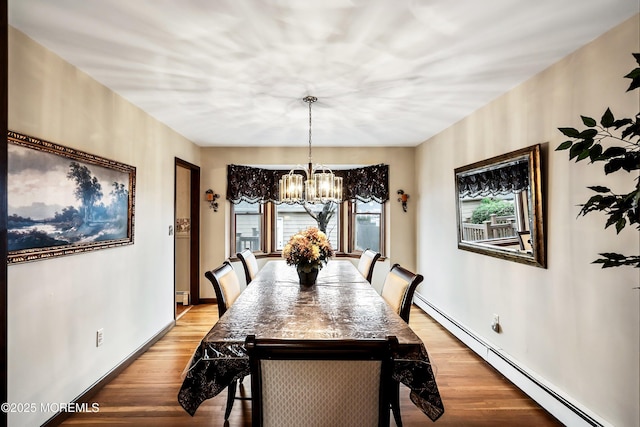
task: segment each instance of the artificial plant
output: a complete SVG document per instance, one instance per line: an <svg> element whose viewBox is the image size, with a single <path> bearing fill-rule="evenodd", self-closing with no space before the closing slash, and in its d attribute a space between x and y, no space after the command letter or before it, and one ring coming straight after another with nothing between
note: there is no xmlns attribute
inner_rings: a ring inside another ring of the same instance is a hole
<svg viewBox="0 0 640 427"><path fill-rule="evenodd" d="M601 118L599 123L591 117L581 116L582 122L587 128L583 130L572 128L558 128L562 133L571 139L560 144L555 151L569 149L569 157L577 162L587 159L592 163L602 162L605 174L621 172L631 173L640 169L640 111L634 118L616 118L608 107ZM589 186L588 188L597 193L581 206L578 216L595 211L603 212L607 217L605 229L615 224L617 234L628 225L640 230L640 176L635 176L635 189L625 194L618 194L604 186ZM602 268L626 266L640 267L640 255L625 255L617 253L599 253L601 257L592 263L602 264ZM632 80L627 92L640 88L640 66L624 77ZM640 53L633 54L636 62L640 65ZM602 147L605 141L608 148Z"/></svg>

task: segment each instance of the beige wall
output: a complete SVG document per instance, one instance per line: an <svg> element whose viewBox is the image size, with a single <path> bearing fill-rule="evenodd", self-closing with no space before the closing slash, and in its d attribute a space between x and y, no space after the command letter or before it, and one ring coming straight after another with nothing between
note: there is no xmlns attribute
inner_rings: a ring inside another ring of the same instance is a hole
<svg viewBox="0 0 640 427"><path fill-rule="evenodd" d="M609 105L617 117L633 117L640 110L638 92L625 93L629 80L622 77L637 66L631 54L639 51L639 20L636 16L423 144L417 151L418 269L426 277L418 291L425 299L558 392L610 425L623 426L640 426L639 402L640 298L638 270L631 268L602 269L590 263L602 252L639 253L638 231L628 227L617 236L613 228L604 230L605 217L596 212L576 219L580 207L593 193L586 186L604 184L619 191L632 189L634 175L620 173L605 177L600 165L569 162L567 152L553 151L565 139L557 127L581 127L580 114L599 118ZM453 172L454 168L538 143L543 143L548 269L541 269L457 249L455 201ZM504 329L497 335L490 328L494 312L499 315Z"/></svg>
<svg viewBox="0 0 640 427"><path fill-rule="evenodd" d="M414 199L410 197L408 212L403 212L400 203L396 201L397 197L396 191L401 188L413 197L415 185L414 158L415 148L370 148L364 149L339 147L327 148L313 147L313 163L322 163L337 167L341 166L370 165L384 163L389 165L390 201L387 205L386 215L387 253L393 263L397 262L411 269L415 269L415 233L414 225L416 213ZM256 147L234 148L220 147L218 148L204 148L202 152L201 189L212 188L221 195L221 209L216 213L205 207L201 211L202 240L201 265L203 269L211 269L221 264L230 255L228 247L230 204L226 199L226 164L263 165L287 165L291 167L297 164L306 163L308 156L307 148L266 148ZM202 279L200 285L200 295L204 298L213 298L214 294L213 289L206 279Z"/></svg>
<svg viewBox="0 0 640 427"><path fill-rule="evenodd" d="M193 163L199 163L199 148L16 30L9 28L9 129L135 166L137 179L134 245L89 253L8 266L8 374L9 402L70 402L124 360L152 337L174 321L173 238L167 231L174 221L174 160L176 156ZM9 424L17 426L40 425L54 414L37 413L9 414ZM104 345L96 348L96 330L104 328Z"/></svg>

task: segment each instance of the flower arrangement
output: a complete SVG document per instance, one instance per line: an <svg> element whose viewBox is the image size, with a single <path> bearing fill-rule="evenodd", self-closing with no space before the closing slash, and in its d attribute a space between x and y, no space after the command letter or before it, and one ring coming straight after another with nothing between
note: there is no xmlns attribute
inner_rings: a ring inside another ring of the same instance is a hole
<svg viewBox="0 0 640 427"><path fill-rule="evenodd" d="M286 245L283 250L282 255L288 265L293 265L299 270L307 273L314 269L320 270L323 266L334 253L326 234L315 227L310 227L292 236Z"/></svg>

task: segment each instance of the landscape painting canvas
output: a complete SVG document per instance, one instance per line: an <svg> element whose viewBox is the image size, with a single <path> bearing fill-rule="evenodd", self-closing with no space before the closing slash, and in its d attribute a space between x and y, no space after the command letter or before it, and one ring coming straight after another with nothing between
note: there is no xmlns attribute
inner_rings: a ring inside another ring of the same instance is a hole
<svg viewBox="0 0 640 427"><path fill-rule="evenodd" d="M133 244L134 219L135 167L127 165L15 132L8 131L8 228L7 239L9 255L8 263L17 263L125 245Z"/></svg>

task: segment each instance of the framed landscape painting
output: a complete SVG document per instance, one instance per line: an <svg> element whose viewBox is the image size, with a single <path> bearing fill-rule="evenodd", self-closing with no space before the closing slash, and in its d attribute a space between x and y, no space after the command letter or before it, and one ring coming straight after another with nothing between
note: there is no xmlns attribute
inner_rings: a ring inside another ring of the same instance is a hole
<svg viewBox="0 0 640 427"><path fill-rule="evenodd" d="M8 131L8 223L7 236L9 264L32 261L133 244L134 235L135 167L15 132Z"/></svg>

